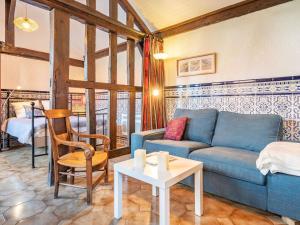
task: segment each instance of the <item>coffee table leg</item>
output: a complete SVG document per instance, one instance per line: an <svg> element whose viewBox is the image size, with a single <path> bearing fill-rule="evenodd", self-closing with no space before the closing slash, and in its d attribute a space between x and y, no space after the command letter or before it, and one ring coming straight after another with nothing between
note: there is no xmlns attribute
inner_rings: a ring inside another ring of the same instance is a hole
<svg viewBox="0 0 300 225"><path fill-rule="evenodd" d="M200 170L194 174L194 185L195 191L194 189L195 195L195 213L197 216L201 216L203 213L203 173L202 169Z"/></svg>
<svg viewBox="0 0 300 225"><path fill-rule="evenodd" d="M164 188L159 188L159 207L160 221L160 225L169 225L170 223L170 192L169 188L163 189Z"/></svg>
<svg viewBox="0 0 300 225"><path fill-rule="evenodd" d="M115 171L114 174L114 216L117 220L118 219L122 217L122 174L117 171Z"/></svg>
<svg viewBox="0 0 300 225"><path fill-rule="evenodd" d="M156 196L160 195L158 193L158 188L156 186L152 185L152 196L158 197Z"/></svg>

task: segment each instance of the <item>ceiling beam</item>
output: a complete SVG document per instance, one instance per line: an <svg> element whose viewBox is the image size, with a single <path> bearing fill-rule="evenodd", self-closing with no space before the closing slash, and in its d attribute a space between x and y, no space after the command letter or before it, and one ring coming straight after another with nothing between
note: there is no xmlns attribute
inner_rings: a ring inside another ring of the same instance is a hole
<svg viewBox="0 0 300 225"><path fill-rule="evenodd" d="M137 31L108 16L107 16L92 8L86 5L80 3L73 0L22 0L22 1L39 7L51 9L54 8L58 9L70 14L71 18L75 19L82 23L94 25L98 28L107 32L114 32L121 36L125 38L131 38L137 40L139 40L144 37L145 34L143 32Z"/></svg>
<svg viewBox="0 0 300 225"><path fill-rule="evenodd" d="M96 60L97 59L108 56L109 54L109 48L107 48L100 50L96 51L95 56ZM119 53L127 50L127 44L128 43L124 42L120 44L118 44L117 48L117 52Z"/></svg>
<svg viewBox="0 0 300 225"><path fill-rule="evenodd" d="M186 21L164 28L155 32L155 34L159 35L160 37L164 38L186 32L206 26L214 24L230 19L241 16L261 10L278 5L284 3L292 1L293 0L246 0L236 4L225 7L207 14L202 15Z"/></svg>
<svg viewBox="0 0 300 225"><path fill-rule="evenodd" d="M49 61L49 53L32 50L25 48L15 47L7 44L3 42L0 42L0 53L16 56L21 57L27 58L40 60L45 61ZM70 58L70 62L69 60L71 66L80 67L84 67L84 62L81 60Z"/></svg>
<svg viewBox="0 0 300 225"><path fill-rule="evenodd" d="M118 0L120 5L126 13L127 12L134 16L134 20L138 28L142 31L147 34L151 34L151 32L147 26L135 10L132 6L128 1L129 0Z"/></svg>
<svg viewBox="0 0 300 225"><path fill-rule="evenodd" d="M14 46L15 44L15 38L14 25L13 21L14 21L15 12L16 4L16 0L5 0L5 42L10 45Z"/></svg>

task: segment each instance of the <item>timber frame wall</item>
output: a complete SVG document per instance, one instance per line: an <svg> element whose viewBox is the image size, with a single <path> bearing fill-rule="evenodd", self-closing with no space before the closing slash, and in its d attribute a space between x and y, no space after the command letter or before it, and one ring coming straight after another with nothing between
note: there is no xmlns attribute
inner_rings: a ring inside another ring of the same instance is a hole
<svg viewBox="0 0 300 225"><path fill-rule="evenodd" d="M50 53L41 52L19 47L15 47L14 27L13 23L16 4L16 0L5 0L5 42L0 42L0 53L36 59L41 60L50 61L50 71L51 85L50 96L52 108L68 108L68 89L73 87L85 89L88 133L96 133L95 89L104 89L109 91L110 95L110 101L109 126L111 142L110 151L110 157L115 157L124 154L128 154L130 151L129 147L121 149L117 149L117 127L116 123L117 113L117 95L118 91L125 91L129 92L129 117L128 119L129 135L135 131L135 100L136 92L141 92L143 88L134 86L134 75L135 51L136 41L140 41L150 31L127 1L117 0L109 0L109 17L96 10L96 0L87 0L86 5L74 1L52 0L21 0L24 2L50 11ZM70 18L77 20L85 25L85 55L84 60L73 59L69 58ZM117 53L127 50L127 57L128 85L117 85ZM109 55L109 83L96 82L95 77L95 60ZM109 33L109 48L95 52L96 38L96 29L100 29ZM72 80L69 77L69 65L81 67L84 67L84 81ZM118 4L120 4L127 14L127 24L125 25L117 21L118 13ZM55 121L54 126L57 132L65 132L64 121ZM128 40L118 45L117 40L118 35ZM141 31L134 30L134 22ZM91 139L91 144L95 144Z"/></svg>
<svg viewBox="0 0 300 225"><path fill-rule="evenodd" d="M110 93L110 125L111 151L111 157L129 153L129 148L121 149L116 149L116 95L118 91L125 91L129 92L129 134L134 133L135 111L135 94L142 91L142 87L138 87L134 86L134 51L137 41L141 40L146 34L152 33L127 0L109 0L109 17L96 10L96 0L87 0L86 5L80 3L73 0L66 1L62 0L20 0L27 3L50 11L51 16L50 25L51 42L50 53L41 52L19 47L15 47L15 38L13 21L15 12L16 0L5 0L5 43L0 41L0 53L42 60L50 61L51 81L51 100L53 108L67 108L68 87L83 88L86 90L86 106L88 122L88 130L91 134L95 132L95 89L107 89ZM294 0L247 0L171 26L157 31L152 34L163 38L189 31L237 17L260 10L264 9ZM70 18L77 20L85 25L86 34L85 53L84 60L81 60L69 58L69 52ZM95 60L109 55L109 67L110 83L95 82ZM117 53L127 50L127 57L128 85L123 85L117 84ZM100 29L109 33L109 47L95 52L96 29ZM69 79L69 65L81 67L84 67L84 81L73 80ZM125 25L117 21L117 7L118 3L124 9L127 14L127 23ZM63 123L56 121L55 128L63 133L64 129ZM127 41L117 45L117 36L123 36ZM134 23L141 31L134 30Z"/></svg>
<svg viewBox="0 0 300 225"><path fill-rule="evenodd" d="M129 137L135 130L135 100L136 92L142 92L142 87L134 86L135 42L141 40L149 31L136 12L131 8L126 9L130 5L125 2L116 0L109 0L109 17L96 10L96 0L87 0L86 5L80 3L73 0L68 1L60 0L20 0L27 3L50 11L50 53L41 52L15 46L15 36L13 20L15 16L16 0L5 0L5 43L0 41L0 60L1 58L1 53L40 60L50 61L50 101L53 109L60 108L68 108L68 92L69 88L84 88L86 97L86 106L87 124L88 132L92 134L96 132L95 89L103 89L108 90L110 95L109 106L109 132L111 141L110 146L109 157L111 158L130 153L130 148L128 147L117 149L117 95L118 91L124 91L129 92L129 115L128 119ZM69 57L70 23L71 18L77 20L85 25L85 53L84 60L70 59ZM128 85L117 85L117 52L127 50L127 63ZM95 60L109 55L109 83L96 82L95 75ZM96 39L96 29L100 29L109 33L109 48L97 52L95 51ZM70 65L80 67L84 67L84 81L72 80L69 77L69 69ZM127 14L127 24L125 25L117 21L118 15L118 4L119 2ZM58 120L54 120L54 129L59 133L65 133L66 129L64 121ZM52 163L49 163L49 169L48 180L50 185L53 184L53 170ZM119 45L117 43L118 35L128 40ZM60 150L62 154L66 153L68 149L62 148ZM134 30L134 23L138 26L141 31ZM52 154L49 154L49 162L52 162ZM95 145L95 141L89 140L92 145Z"/></svg>

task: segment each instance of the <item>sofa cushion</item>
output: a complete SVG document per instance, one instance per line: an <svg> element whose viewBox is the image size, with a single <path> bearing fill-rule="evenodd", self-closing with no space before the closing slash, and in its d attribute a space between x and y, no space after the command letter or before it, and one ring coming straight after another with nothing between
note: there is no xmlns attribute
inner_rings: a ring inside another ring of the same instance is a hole
<svg viewBox="0 0 300 225"><path fill-rule="evenodd" d="M278 115L267 115L243 114L228 112L220 112L218 118L216 126L215 132L212 143L213 146L221 146L246 149L254 151L259 152L268 144L272 142L277 141L281 139L281 132L282 118Z"/></svg>
<svg viewBox="0 0 300 225"><path fill-rule="evenodd" d="M176 109L174 116L175 118L180 117L189 117L186 127L183 139L202 142L207 144L211 144L211 142L213 135L217 118L218 111L215 109L200 109L196 110L182 109Z"/></svg>
<svg viewBox="0 0 300 225"><path fill-rule="evenodd" d="M187 120L189 118L185 117L181 117L179 118L175 118L171 120L168 122L164 136L164 139L175 140L179 141L182 140L182 137L184 134L185 129Z"/></svg>
<svg viewBox="0 0 300 225"><path fill-rule="evenodd" d="M197 160L203 162L204 170L217 173L221 175L227 176L233 178L242 180L260 185L264 185L266 178L259 171L256 167L256 161L259 155L258 153L241 149L230 148L226 147L212 147L209 148L193 151L189 156L190 159Z"/></svg>
<svg viewBox="0 0 300 225"><path fill-rule="evenodd" d="M144 147L147 151L147 153L159 151L167 151L172 155L173 155L186 158L188 157L189 153L197 149L200 149L210 147L207 144L199 142L183 140L182 141L166 140L148 140L144 142Z"/></svg>

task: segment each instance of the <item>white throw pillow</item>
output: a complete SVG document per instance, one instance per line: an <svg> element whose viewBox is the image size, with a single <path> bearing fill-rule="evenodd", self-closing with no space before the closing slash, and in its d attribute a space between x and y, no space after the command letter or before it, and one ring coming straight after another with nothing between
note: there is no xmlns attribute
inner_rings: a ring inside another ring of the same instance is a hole
<svg viewBox="0 0 300 225"><path fill-rule="evenodd" d="M26 112L24 106L31 106L32 101L27 101L25 102L15 102L11 103L12 106L17 118L26 118ZM35 103L35 107L39 107L40 106L39 101L33 101Z"/></svg>
<svg viewBox="0 0 300 225"><path fill-rule="evenodd" d="M50 101L48 100L42 100L42 105L44 110L49 110L50 108Z"/></svg>

